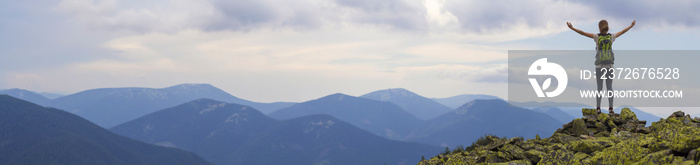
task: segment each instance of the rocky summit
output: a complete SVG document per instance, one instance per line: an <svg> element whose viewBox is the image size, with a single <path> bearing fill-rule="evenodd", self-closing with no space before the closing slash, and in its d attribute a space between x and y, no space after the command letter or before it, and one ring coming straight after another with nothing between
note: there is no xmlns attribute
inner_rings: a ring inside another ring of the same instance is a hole
<svg viewBox="0 0 700 165"><path fill-rule="evenodd" d="M693 118L680 111L675 112L668 117L652 123L650 127L643 127L647 122L638 120L635 114L626 107L618 114L597 113L595 109L582 109L583 118L578 118L564 125L548 138L538 138L524 140L521 136L508 139L491 136L483 137L465 149L459 148L452 151L448 149L444 152L429 159L420 161L418 165L427 164L507 164L511 165L520 164L654 164L698 164L700 160L700 118Z"/></svg>

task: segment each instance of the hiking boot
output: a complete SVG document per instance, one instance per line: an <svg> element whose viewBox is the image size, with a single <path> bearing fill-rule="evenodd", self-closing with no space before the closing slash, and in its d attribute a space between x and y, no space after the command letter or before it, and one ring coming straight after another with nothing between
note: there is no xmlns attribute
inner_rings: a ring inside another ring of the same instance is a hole
<svg viewBox="0 0 700 165"><path fill-rule="evenodd" d="M599 115L601 112L601 111L600 107L597 107L596 110Z"/></svg>
<svg viewBox="0 0 700 165"><path fill-rule="evenodd" d="M614 112L613 107L609 107L609 112L610 114L614 114Z"/></svg>

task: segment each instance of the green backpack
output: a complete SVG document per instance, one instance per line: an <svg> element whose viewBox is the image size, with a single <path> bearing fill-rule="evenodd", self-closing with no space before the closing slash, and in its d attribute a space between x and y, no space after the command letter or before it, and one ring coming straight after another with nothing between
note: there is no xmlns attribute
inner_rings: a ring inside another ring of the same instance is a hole
<svg viewBox="0 0 700 165"><path fill-rule="evenodd" d="M612 37L610 33L606 33L608 34L598 34L598 38L596 48L597 51L595 65L602 64L614 64L614 54L612 50Z"/></svg>

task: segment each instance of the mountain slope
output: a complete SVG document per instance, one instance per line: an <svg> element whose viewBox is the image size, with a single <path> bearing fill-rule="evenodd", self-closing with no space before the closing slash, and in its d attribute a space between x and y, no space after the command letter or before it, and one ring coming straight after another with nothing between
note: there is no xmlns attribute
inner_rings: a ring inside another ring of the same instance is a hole
<svg viewBox="0 0 700 165"><path fill-rule="evenodd" d="M537 107L530 110L532 110L533 111L543 113L548 115L554 118L563 123L566 123L576 118L572 116L560 109L555 107Z"/></svg>
<svg viewBox="0 0 700 165"><path fill-rule="evenodd" d="M465 104L478 99L484 100L499 99L498 97L489 95L481 95L467 94L463 94L465 95L461 95L445 98L431 98L435 101L446 106L450 107L451 109L455 109Z"/></svg>
<svg viewBox="0 0 700 165"><path fill-rule="evenodd" d="M277 126L257 136L254 140L240 147L236 155L234 164L280 164L279 160L267 158L272 155L278 155L285 164L414 164L419 161L418 157L435 154L443 148L416 143L402 142L385 139L328 115L311 115L283 121ZM408 155L416 155L413 159Z"/></svg>
<svg viewBox="0 0 700 165"><path fill-rule="evenodd" d="M206 159L216 164L226 164L228 156L241 145L250 139L251 136L260 132L279 122L266 116L253 108L236 104L229 104L208 99L199 99L194 101L183 104L147 115L126 123L122 124L111 129L115 133L148 143L180 148L197 153Z"/></svg>
<svg viewBox="0 0 700 165"><path fill-rule="evenodd" d="M649 127L644 127L644 122L639 120L629 108L623 108L618 114L610 115L606 113L597 113L595 109L583 109L579 112L585 117L575 119L556 130L550 138L537 138L525 140L521 137L515 137L510 139L491 136L480 138L479 142L463 150L455 150L455 152L447 152L420 162L419 165L466 164L601 164L696 164L700 163L700 155L698 151L700 144L697 139L700 134L700 121L687 116L681 111L674 112L666 119L661 118Z"/></svg>
<svg viewBox="0 0 700 165"><path fill-rule="evenodd" d="M47 108L6 95L0 95L0 144L0 164L209 164L195 154L175 149L155 146L133 140L114 134L75 115L56 109Z"/></svg>
<svg viewBox="0 0 700 165"><path fill-rule="evenodd" d="M28 101L37 104L44 106L48 104L51 100L37 93L30 91L22 89L18 89L14 89L0 90L0 94L6 94L13 97Z"/></svg>
<svg viewBox="0 0 700 165"><path fill-rule="evenodd" d="M208 99L201 99L153 113L115 127L111 130L116 133L146 142L176 147L195 152L215 164L381 164L416 163L419 156L436 154L441 148L422 144L392 141L375 135L359 128L327 115L312 115L283 121L279 121L269 118L251 107L234 104L228 104Z"/></svg>
<svg viewBox="0 0 700 165"><path fill-rule="evenodd" d="M79 115L105 128L109 128L136 118L159 110L202 98L207 98L226 102L235 103L256 107L262 107L270 111L275 110L266 108L281 108L292 104L290 103L257 103L241 99L231 95L222 90L208 84L183 84L165 88L156 89L154 88L107 88L93 89L62 97L54 100L50 105Z"/></svg>
<svg viewBox="0 0 700 165"><path fill-rule="evenodd" d="M393 139L404 139L415 135L413 131L424 122L392 103L350 96L342 94L333 94L318 99L296 104L290 107L279 110L270 114L270 117L283 120L304 116L316 114L327 114L352 124L356 126L369 131L377 135Z"/></svg>
<svg viewBox="0 0 700 165"><path fill-rule="evenodd" d="M430 144L448 146L453 147L459 145L466 145L474 141L479 137L489 134L501 137L501 136L512 137L520 136L528 138L532 138L538 134L545 137L558 128L562 123L548 115L522 108L514 107L502 100L494 99L496 100L476 100L466 104L449 113L428 121L427 127L420 133L428 136L411 140Z"/></svg>
<svg viewBox="0 0 700 165"><path fill-rule="evenodd" d="M360 96L362 98L366 98L381 101L385 101L393 103L397 105L415 116L420 119L426 120L431 119L438 116L448 112L453 109L432 100L424 97L402 88L391 89L381 90L373 92Z"/></svg>

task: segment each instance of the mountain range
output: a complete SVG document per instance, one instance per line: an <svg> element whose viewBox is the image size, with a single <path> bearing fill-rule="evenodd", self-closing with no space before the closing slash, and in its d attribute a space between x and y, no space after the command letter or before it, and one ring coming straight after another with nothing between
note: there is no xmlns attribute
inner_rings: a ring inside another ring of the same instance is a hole
<svg viewBox="0 0 700 165"><path fill-rule="evenodd" d="M361 98L365 98L374 100L391 102L397 105L418 118L423 120L427 120L436 117L453 110L453 109L428 98L424 97L412 92L402 88L395 88L393 89L389 89L376 91L360 96Z"/></svg>
<svg viewBox="0 0 700 165"><path fill-rule="evenodd" d="M130 139L117 135L73 114L61 110L45 107L6 95L0 95L0 164L135 164L210 164L195 154L178 149L162 147L148 144Z"/></svg>
<svg viewBox="0 0 700 165"><path fill-rule="evenodd" d="M216 164L415 164L420 156L432 155L439 152L441 148L423 144L395 141L380 137L329 115L308 115L291 119L279 121L268 117L251 107L235 104L226 103L208 99L201 99L156 112L112 128L113 132L135 139L149 143L179 148L194 152Z"/></svg>
<svg viewBox="0 0 700 165"><path fill-rule="evenodd" d="M477 138L486 135L492 135L502 137L518 137L533 138L537 135L544 137L548 137L551 133L562 125L563 123L546 114L533 111L523 108L515 107L500 99L495 99L491 100L475 100L460 107L451 112L427 121L426 125L419 134L426 136L410 140L430 144L439 145L452 147L460 145L467 145L477 140Z"/></svg>
<svg viewBox="0 0 700 165"><path fill-rule="evenodd" d="M475 100L484 100L501 99L497 97L489 95L473 94L462 94L464 95L459 95L451 97L443 98L433 98L431 99L450 108L455 109L467 103L471 102Z"/></svg>
<svg viewBox="0 0 700 165"><path fill-rule="evenodd" d="M380 101L358 97L337 93L313 100L296 104L269 114L270 117L281 120L285 120L309 115L322 114L327 114L366 130L380 136L386 137L392 139L400 140L414 136L415 129L425 121L417 118L400 107L390 102Z"/></svg>
<svg viewBox="0 0 700 165"><path fill-rule="evenodd" d="M34 103L40 105L44 106L48 104L52 100L40 94L30 91L27 90L14 88L15 89L0 90L0 94L5 94L11 96Z"/></svg>
<svg viewBox="0 0 700 165"><path fill-rule="evenodd" d="M61 109L74 113L95 123L105 128L109 128L147 114L163 109L201 98L208 98L233 103L248 105L267 113L292 105L293 103L284 102L268 103L259 103L241 99L211 85L207 84L182 84L165 88L101 88L88 90L65 96L54 99L49 99L33 92L19 89L13 89L0 91L7 94L45 106L55 107Z"/></svg>
<svg viewBox="0 0 700 165"><path fill-rule="evenodd" d="M582 117L581 110L584 108L593 108L588 105L577 103L565 103L567 102L562 103L554 102L515 102L516 105L523 107L528 107L534 109L538 109L554 107L566 113L575 118L579 118ZM656 121L661 118L653 114L646 112L634 107L627 105L623 105L613 109L616 113L621 111L625 107L629 108L629 109L636 114L639 120L652 121ZM559 119L565 119L565 117L560 117L563 116L558 113L550 113L555 115L552 116ZM647 122L645 126L650 126L652 122ZM602 112L606 113L609 112L605 109L602 109Z"/></svg>

